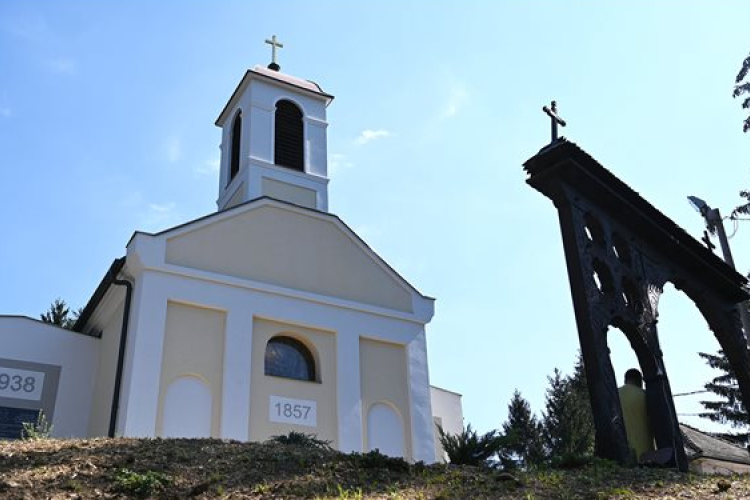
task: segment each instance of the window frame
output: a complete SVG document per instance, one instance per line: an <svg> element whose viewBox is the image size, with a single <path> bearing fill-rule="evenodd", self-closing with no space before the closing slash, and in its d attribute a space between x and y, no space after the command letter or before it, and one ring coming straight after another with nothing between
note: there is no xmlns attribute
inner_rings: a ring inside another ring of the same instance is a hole
<svg viewBox="0 0 750 500"><path fill-rule="evenodd" d="M316 359L311 349L302 341L294 337L286 335L275 335L267 341L264 351L264 375L305 382L320 382L317 377L318 373ZM291 348L295 350L305 362L307 369L307 376L303 378L290 373L271 373L267 358L270 350L273 344L280 344Z"/></svg>

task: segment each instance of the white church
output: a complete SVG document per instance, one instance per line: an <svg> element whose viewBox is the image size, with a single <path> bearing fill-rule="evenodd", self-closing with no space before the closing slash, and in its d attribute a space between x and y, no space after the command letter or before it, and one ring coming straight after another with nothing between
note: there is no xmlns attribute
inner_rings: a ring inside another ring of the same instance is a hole
<svg viewBox="0 0 750 500"><path fill-rule="evenodd" d="M338 217L328 211L327 133L326 108L334 98L315 83L282 73L276 63L247 71L215 122L222 130L219 188L216 212L155 234L136 231L127 243L125 256L115 260L85 307L72 332L28 317L0 315L0 439L19 438L22 422L35 420L40 409L53 425L53 435L60 437L130 436L135 437L205 437L261 441L293 430L316 435L344 452L378 450L390 455L429 462L442 458L434 423L455 434L463 429L460 395L429 386L426 327L434 314L434 299L422 294L393 269Z"/></svg>

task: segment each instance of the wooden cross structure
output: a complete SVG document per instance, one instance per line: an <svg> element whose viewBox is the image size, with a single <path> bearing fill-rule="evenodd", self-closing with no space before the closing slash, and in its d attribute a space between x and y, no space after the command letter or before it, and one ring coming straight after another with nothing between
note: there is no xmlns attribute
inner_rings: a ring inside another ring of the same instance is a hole
<svg viewBox="0 0 750 500"><path fill-rule="evenodd" d="M543 110L551 119L551 142L555 142L558 138L558 124L563 127L565 127L566 123L557 113L557 103L553 100L551 103L550 107L544 106Z"/></svg>
<svg viewBox="0 0 750 500"><path fill-rule="evenodd" d="M711 242L710 237L707 230L704 230L704 235L702 239L700 240L705 243L707 248L712 251L717 247Z"/></svg>
<svg viewBox="0 0 750 500"><path fill-rule="evenodd" d="M688 471L688 461L673 399L660 339L658 304L666 283L671 283L694 303L726 355L740 391L744 409L750 409L750 359L737 304L747 300L746 279L681 228L579 147L563 138L555 139L553 131L553 144L543 148L524 164L530 185L552 200L558 213L576 321L596 433L595 453L600 457L628 463L631 458L614 369L611 363L608 341L610 326L620 330L628 340L636 356L644 379L649 421L659 451L670 456L671 465L682 471ZM703 243L710 244L710 239L704 235Z"/></svg>
<svg viewBox="0 0 750 500"><path fill-rule="evenodd" d="M266 39L264 43L271 45L272 49L272 62L268 66L269 69L276 71L278 71L280 68L276 61L276 52L277 48L283 48L283 44L277 41L276 35L272 35L271 39Z"/></svg>

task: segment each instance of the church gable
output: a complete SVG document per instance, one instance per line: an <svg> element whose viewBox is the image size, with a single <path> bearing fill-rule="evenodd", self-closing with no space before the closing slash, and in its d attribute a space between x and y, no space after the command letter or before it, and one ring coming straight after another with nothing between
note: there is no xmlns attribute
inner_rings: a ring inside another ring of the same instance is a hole
<svg viewBox="0 0 750 500"><path fill-rule="evenodd" d="M166 263L248 279L405 312L412 312L412 291L348 233L337 221L274 204L264 204L166 239Z"/></svg>

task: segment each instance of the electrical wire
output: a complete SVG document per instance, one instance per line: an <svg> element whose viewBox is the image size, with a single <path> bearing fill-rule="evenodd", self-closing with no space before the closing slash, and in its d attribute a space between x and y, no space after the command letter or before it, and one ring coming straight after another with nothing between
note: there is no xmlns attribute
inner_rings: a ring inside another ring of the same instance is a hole
<svg viewBox="0 0 750 500"><path fill-rule="evenodd" d="M733 217L729 217L730 221L731 219L733 223L733 230L731 234L727 236L727 239L730 239L734 237L737 233L739 228L739 224L738 219ZM750 219L744 219L746 220L750 220Z"/></svg>
<svg viewBox="0 0 750 500"><path fill-rule="evenodd" d="M707 390L703 389L705 390L699 390L674 394L673 393L673 397L686 396L700 394L710 392L712 391Z"/></svg>

